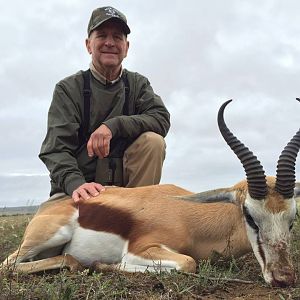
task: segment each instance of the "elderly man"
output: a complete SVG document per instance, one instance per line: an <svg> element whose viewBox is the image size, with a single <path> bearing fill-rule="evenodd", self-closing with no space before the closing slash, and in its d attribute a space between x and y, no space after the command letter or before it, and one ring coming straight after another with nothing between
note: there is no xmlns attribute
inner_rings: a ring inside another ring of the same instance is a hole
<svg viewBox="0 0 300 300"><path fill-rule="evenodd" d="M86 48L91 57L89 70L79 72L62 80L56 85L48 115L48 129L39 156L50 172L51 184L50 196L62 192L72 196L75 202L88 199L99 194L104 189L104 185L117 185L129 187L157 184L160 182L162 167L165 155L165 143L164 138L169 130L170 124L169 114L160 97L155 94L147 78L141 75L122 68L122 61L127 55L129 44L127 37L130 31L126 18L120 11L111 7L103 7L93 10L88 26L88 37L86 41Z"/></svg>

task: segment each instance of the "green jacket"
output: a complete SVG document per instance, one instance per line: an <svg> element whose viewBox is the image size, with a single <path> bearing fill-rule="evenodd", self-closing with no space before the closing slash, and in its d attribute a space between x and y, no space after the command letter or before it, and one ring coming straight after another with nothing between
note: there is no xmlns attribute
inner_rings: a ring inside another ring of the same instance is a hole
<svg viewBox="0 0 300 300"><path fill-rule="evenodd" d="M80 146L79 133L83 120L84 103L83 98L83 81L82 70L75 74L62 80L56 85L48 114L47 134L42 144L39 157L45 164L50 172L51 184L51 195L57 192L64 192L71 196L76 188L86 182L91 182L95 180L95 174L97 157L91 158L87 155L86 144ZM90 101L90 117L89 132L91 133L103 123L109 127L113 136L113 142L122 137L131 142L142 133L148 131L153 131L165 137L170 127L170 116L160 97L155 94L147 78L137 73L130 72L124 69L122 74L126 73L130 87L129 100L129 116L122 115L125 98L125 90L123 80L110 85L105 85L97 80L91 75L90 85L92 94Z"/></svg>

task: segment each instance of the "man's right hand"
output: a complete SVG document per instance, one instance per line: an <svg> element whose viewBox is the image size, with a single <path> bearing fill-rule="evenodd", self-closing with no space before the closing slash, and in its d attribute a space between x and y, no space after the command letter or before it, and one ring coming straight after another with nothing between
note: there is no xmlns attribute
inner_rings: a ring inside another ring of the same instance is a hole
<svg viewBox="0 0 300 300"><path fill-rule="evenodd" d="M89 182L91 183L85 183L80 186L75 190L73 191L72 196L73 199L75 203L79 203L77 202L82 201L90 199L92 197L98 196L100 193L101 192L105 190L104 186L101 185L101 184L93 182Z"/></svg>

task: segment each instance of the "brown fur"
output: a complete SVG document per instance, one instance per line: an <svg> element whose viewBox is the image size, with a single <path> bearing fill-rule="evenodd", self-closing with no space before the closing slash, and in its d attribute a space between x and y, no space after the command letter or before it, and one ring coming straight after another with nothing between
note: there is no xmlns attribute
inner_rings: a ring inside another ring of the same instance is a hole
<svg viewBox="0 0 300 300"><path fill-rule="evenodd" d="M279 213L286 210L287 208L287 204L285 200L282 195L275 191L275 186L276 178L271 176L266 177L268 189L268 194L266 198L265 204L265 208L270 212L276 214L274 213ZM228 190L236 191L237 195L237 199L239 199L242 205L244 203L248 189L247 182L248 181L244 180L236 184L231 188Z"/></svg>
<svg viewBox="0 0 300 300"><path fill-rule="evenodd" d="M265 208L272 213L276 214L286 210L287 208L287 204L285 200L282 195L275 191L275 186L276 178L274 177L267 177L268 185L268 198L265 204Z"/></svg>
<svg viewBox="0 0 300 300"><path fill-rule="evenodd" d="M110 188L91 200L79 205L79 224L85 228L97 230L102 230L115 233L129 240L129 251L136 254L141 252L152 244L163 244L180 253L191 255L197 259L208 257L214 249L222 253L228 252L229 248L236 248L235 252L244 253L249 246L242 227L237 228L235 224L241 224L242 215L240 209L234 205L221 203L203 204L180 200L179 196L191 195L193 193L172 185L156 185L158 186L144 187L131 189L121 188ZM200 242L195 246L195 240ZM227 248L230 240L231 247ZM157 213L159 207L159 219Z"/></svg>

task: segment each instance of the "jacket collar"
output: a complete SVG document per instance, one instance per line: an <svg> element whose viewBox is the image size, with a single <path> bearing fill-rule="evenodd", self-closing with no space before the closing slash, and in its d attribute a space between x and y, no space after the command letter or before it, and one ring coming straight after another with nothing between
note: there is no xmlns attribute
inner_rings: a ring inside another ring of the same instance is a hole
<svg viewBox="0 0 300 300"><path fill-rule="evenodd" d="M122 75L123 71L122 67L119 75L118 78L112 81L107 80L105 76L98 72L92 62L90 64L90 69L93 76L99 81L103 84L106 85L111 85L119 81Z"/></svg>

